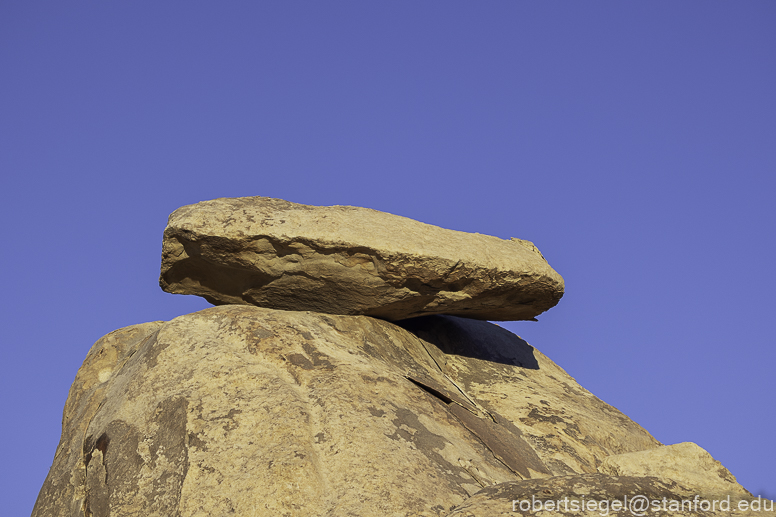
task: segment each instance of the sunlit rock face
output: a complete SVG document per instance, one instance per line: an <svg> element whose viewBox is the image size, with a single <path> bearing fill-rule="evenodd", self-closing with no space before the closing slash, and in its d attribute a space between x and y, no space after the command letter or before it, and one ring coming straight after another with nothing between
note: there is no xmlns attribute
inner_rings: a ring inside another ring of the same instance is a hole
<svg viewBox="0 0 776 517"><path fill-rule="evenodd" d="M397 324L365 316L342 316L231 305L216 307L171 320L127 327L107 335L93 346L75 380L65 410L62 441L33 515L150 515L193 515L205 508L208 514L268 515L444 515L482 488L503 482L547 477L561 473L592 470L609 454L658 446L655 439L616 410L592 396L542 354L508 331L490 323L447 316L424 317ZM546 437L547 420L554 420L556 438ZM523 389L504 390L510 383Z"/></svg>
<svg viewBox="0 0 776 517"><path fill-rule="evenodd" d="M108 334L93 345L76 376L64 409L61 441L33 511L33 517L176 516L414 516L487 517L501 515L601 515L613 506L578 507L586 499L613 505L642 497L652 501L728 500L728 508L650 507L648 515L776 515L766 502L748 512L737 510L750 496L723 466L694 443L664 446L622 413L595 397L538 350L510 332L483 319L530 319L555 305L563 294L563 282L531 243L446 230L388 214L354 207L310 207L267 198L222 199L184 207L172 214L164 236L161 286L171 292L201 295L219 306L173 319L130 326ZM542 502L525 510L528 498ZM546 506L565 499L565 508Z"/></svg>
<svg viewBox="0 0 776 517"><path fill-rule="evenodd" d="M448 230L391 214L350 206L314 207L271 198L253 197L211 200L183 207L171 214L164 236L160 286L169 293L201 295L213 304L246 304L286 310L306 310L334 314L374 316L391 321L431 314L448 314L487 320L528 320L556 305L563 295L564 283L532 243L518 239L504 240L491 236Z"/></svg>

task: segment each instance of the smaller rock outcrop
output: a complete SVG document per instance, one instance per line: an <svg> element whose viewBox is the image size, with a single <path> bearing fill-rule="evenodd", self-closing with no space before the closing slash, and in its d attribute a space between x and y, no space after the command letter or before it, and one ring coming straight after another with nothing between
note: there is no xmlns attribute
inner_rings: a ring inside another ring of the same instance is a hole
<svg viewBox="0 0 776 517"><path fill-rule="evenodd" d="M486 320L530 320L557 304L563 294L564 282L531 242L518 239L505 240L490 236L443 229L402 217L364 208L345 206L313 207L260 196L207 201L179 208L170 217L164 235L160 284L167 293L200 295L213 304L246 304L282 310L305 310L332 314L373 316L392 321L429 314L446 314Z"/></svg>
<svg viewBox="0 0 776 517"><path fill-rule="evenodd" d="M552 516L597 517L605 516L622 517L745 517L772 517L776 515L772 501L710 492L700 493L689 487L669 479L652 476L612 476L599 473L549 477L551 478L511 481L486 487L455 508L447 517L487 517L504 516L527 517Z"/></svg>
<svg viewBox="0 0 776 517"><path fill-rule="evenodd" d="M599 468L600 472L614 476L654 476L664 479L669 479L689 488L700 494L731 495L742 497L751 497L751 494L738 484L735 478L723 465L697 444L690 441L658 448L616 455L605 458Z"/></svg>

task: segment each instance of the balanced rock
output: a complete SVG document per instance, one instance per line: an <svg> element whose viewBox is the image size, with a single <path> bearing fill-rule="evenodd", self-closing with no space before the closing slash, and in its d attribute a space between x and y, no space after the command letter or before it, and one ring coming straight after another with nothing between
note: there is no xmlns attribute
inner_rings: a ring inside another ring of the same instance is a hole
<svg viewBox="0 0 776 517"><path fill-rule="evenodd" d="M661 447L653 437L614 408L595 398L540 352L506 330L491 323L448 316L423 317L396 324L374 318L276 310L240 305L213 307L166 322L147 323L118 330L99 340L90 350L72 386L64 411L62 438L49 473L35 505L33 516L167 516L171 515L338 516L408 515L445 516L484 488L524 481L595 472L607 456Z"/></svg>
<svg viewBox="0 0 776 517"><path fill-rule="evenodd" d="M160 286L169 293L200 295L213 304L246 304L285 310L306 310L333 314L374 316L392 321L429 314L448 314L487 320L530 320L557 304L563 294L563 279L549 265L533 243L519 239L503 240L495 237L443 229L402 217L364 208L344 206L314 207L263 197L217 199L182 207L171 214L164 235Z"/></svg>

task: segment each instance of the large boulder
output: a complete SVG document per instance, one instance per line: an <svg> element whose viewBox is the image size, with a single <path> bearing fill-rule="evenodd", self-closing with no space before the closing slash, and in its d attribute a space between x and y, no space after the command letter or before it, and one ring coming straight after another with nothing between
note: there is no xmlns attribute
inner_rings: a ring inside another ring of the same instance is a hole
<svg viewBox="0 0 776 517"><path fill-rule="evenodd" d="M313 207L260 196L207 201L182 207L171 214L164 234L160 286L169 293L200 295L213 304L246 304L285 310L307 310L333 314L374 316L392 321L430 314L448 314L487 320L530 320L557 304L563 294L563 279L549 265L533 243L519 239L503 240L495 237L443 229L402 217L364 208L344 206Z"/></svg>
<svg viewBox="0 0 776 517"><path fill-rule="evenodd" d="M430 316L396 324L364 316L340 316L233 305L216 307L174 319L129 327L109 334L93 345L73 384L64 410L62 438L32 516L168 516L172 515L337 516L406 515L444 516L486 487L571 473L594 472L607 456L661 447L655 439L612 407L595 398L537 350L496 324L447 316Z"/></svg>

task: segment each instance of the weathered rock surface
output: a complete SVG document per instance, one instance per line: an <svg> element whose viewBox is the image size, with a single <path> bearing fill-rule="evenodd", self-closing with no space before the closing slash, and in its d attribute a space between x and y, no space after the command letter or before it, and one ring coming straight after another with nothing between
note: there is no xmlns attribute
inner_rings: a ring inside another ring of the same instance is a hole
<svg viewBox="0 0 776 517"><path fill-rule="evenodd" d="M515 239L508 241L491 236L448 230L371 209L343 206L317 207L296 204L273 198L252 197L212 200L179 208L170 217L164 235L160 286L169 293L200 295L213 304L246 304L285 310L306 310L334 314L374 316L392 321L429 314L448 314L487 320L529 320L557 304L563 294L564 283L531 242Z"/></svg>
<svg viewBox="0 0 776 517"><path fill-rule="evenodd" d="M485 488L470 498L451 512L447 517L471 517L574 516L581 517L622 516L686 517L775 516L773 501L768 501L710 492L701 493L675 482L657 477L611 476L603 474L582 474L502 483Z"/></svg>
<svg viewBox="0 0 776 517"><path fill-rule="evenodd" d="M677 482L701 494L728 494L741 497L751 497L751 494L738 484L734 476L719 462L706 451L695 443L686 442L653 449L611 456L605 459L599 468L600 472L614 476L652 476Z"/></svg>
<svg viewBox="0 0 776 517"><path fill-rule="evenodd" d="M434 316L403 321L398 323L424 340L435 361L447 378L480 403L516 425L553 475L597 472L597 467L607 456L659 447L660 443L642 428L615 408L603 402L581 386L561 368L543 354L513 334L492 323L443 316Z"/></svg>
<svg viewBox="0 0 776 517"><path fill-rule="evenodd" d="M552 362L521 339L494 324L448 316L429 316L395 324L364 316L339 316L232 305L216 307L171 320L127 327L105 336L94 345L77 375L65 407L62 438L51 469L38 498L32 516L182 516L205 515L298 516L447 515L485 487L524 480L539 481L552 475L594 473L607 456L660 447L659 442L616 410L592 396Z"/></svg>

